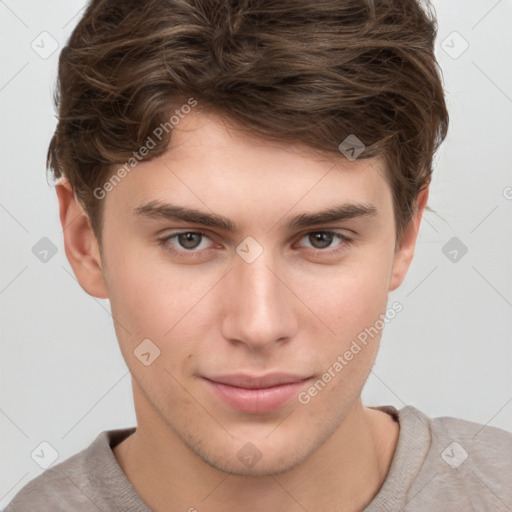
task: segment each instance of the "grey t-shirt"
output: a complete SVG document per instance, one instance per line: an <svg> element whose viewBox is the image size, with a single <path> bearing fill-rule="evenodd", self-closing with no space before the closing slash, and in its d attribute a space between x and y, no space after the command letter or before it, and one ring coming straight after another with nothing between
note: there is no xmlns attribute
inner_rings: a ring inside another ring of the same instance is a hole
<svg viewBox="0 0 512 512"><path fill-rule="evenodd" d="M512 512L512 433L500 429L450 417L430 418L411 405L398 410L391 406L376 407L390 414L401 426L397 445L388 474L378 493L363 512L413 512L472 511ZM6 508L5 512L75 511L86 512L150 512L126 477L114 456L111 448L133 433L136 427L101 432L89 447L48 469L28 483L20 490Z"/></svg>

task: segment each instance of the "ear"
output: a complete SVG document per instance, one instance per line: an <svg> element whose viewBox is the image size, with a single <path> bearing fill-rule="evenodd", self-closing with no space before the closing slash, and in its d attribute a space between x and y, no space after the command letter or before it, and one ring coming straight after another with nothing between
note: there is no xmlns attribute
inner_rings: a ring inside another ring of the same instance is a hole
<svg viewBox="0 0 512 512"><path fill-rule="evenodd" d="M100 298L108 298L107 286L104 279L98 242L90 225L88 216L78 201L68 180L63 177L56 185L56 191L58 198L60 219L63 231L65 251L68 260L80 285L88 294Z"/></svg>
<svg viewBox="0 0 512 512"><path fill-rule="evenodd" d="M413 215L404 232L401 246L395 253L392 272L390 282L389 290L392 291L399 287L403 281L413 258L422 215L427 203L429 191L428 185L418 195L416 199L415 208Z"/></svg>

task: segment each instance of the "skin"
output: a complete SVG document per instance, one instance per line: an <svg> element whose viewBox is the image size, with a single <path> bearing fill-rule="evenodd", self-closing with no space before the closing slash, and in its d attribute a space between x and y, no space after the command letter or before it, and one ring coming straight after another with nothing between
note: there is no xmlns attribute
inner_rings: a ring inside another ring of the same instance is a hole
<svg viewBox="0 0 512 512"><path fill-rule="evenodd" d="M392 194L380 159L347 159L342 155L322 155L300 144L283 144L262 140L217 116L196 110L187 115L174 130L171 149L159 157L139 164L104 197L103 241L101 251L85 215L65 178L57 186L66 255L81 286L91 296L109 299L122 354L131 373L137 422L136 432L113 449L115 457L143 501L155 512L174 510L221 511L354 511L363 509L377 493L389 471L400 428L387 413L362 406L360 394L377 355L380 332L306 406L293 399L272 412L256 414L235 410L215 396L200 376L241 372L258 375L281 371L319 378L346 351L358 334L374 324L387 309L388 293L402 283L413 256L421 218L428 196L428 188L419 193L415 214L407 227L400 250L395 250L395 231ZM133 213L135 208L154 199L227 216L242 227L235 233L185 222L143 218ZM290 231L283 228L288 217L352 201L374 205L378 214ZM209 235L184 246L177 237L166 243L182 255L173 254L157 242L175 231L204 230ZM249 264L235 252L238 245L250 235L264 250L256 260ZM133 353L143 339L150 339L160 350L160 355L147 367ZM236 456L248 441L258 449L262 459L250 467ZM311 234L331 229L354 239L351 244L334 237L322 245Z"/></svg>

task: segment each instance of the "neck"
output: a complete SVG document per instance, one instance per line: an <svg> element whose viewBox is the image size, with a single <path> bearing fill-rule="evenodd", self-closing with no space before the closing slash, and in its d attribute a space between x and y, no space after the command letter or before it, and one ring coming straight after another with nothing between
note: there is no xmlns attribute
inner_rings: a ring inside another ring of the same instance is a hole
<svg viewBox="0 0 512 512"><path fill-rule="evenodd" d="M362 510L378 492L388 472L398 439L399 426L387 413L363 407L358 399L336 432L301 464L286 472L267 476L245 476L231 475L212 467L187 448L174 432L155 413L148 403L140 402L137 410L139 422L135 433L114 448L115 457L137 493L153 512L168 512L172 510L208 511L212 512L278 510L285 512L304 510L347 512Z"/></svg>

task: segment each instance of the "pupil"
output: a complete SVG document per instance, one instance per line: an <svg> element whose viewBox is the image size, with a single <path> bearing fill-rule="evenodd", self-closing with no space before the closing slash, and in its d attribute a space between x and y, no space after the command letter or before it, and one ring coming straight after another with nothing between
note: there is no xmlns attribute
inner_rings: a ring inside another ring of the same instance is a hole
<svg viewBox="0 0 512 512"><path fill-rule="evenodd" d="M312 244L315 246L317 245L314 245L318 242L320 242L320 247L316 247L318 248L324 248L329 246L332 240L332 236L327 233L315 233L313 236L316 242Z"/></svg>
<svg viewBox="0 0 512 512"><path fill-rule="evenodd" d="M201 235L199 233L187 232L188 233L183 233L179 235L180 244L184 247L190 249L192 249L198 246L197 239L194 243L194 237L198 237L198 240Z"/></svg>

